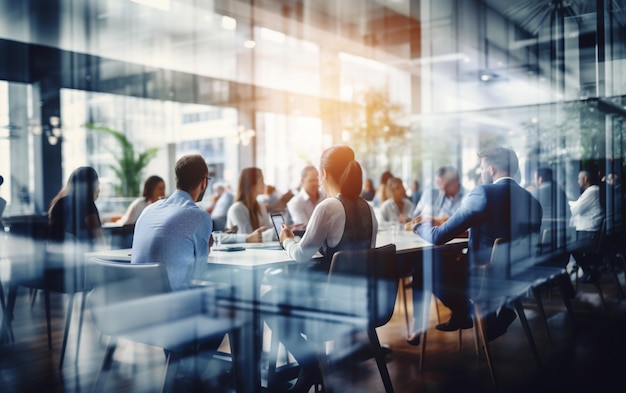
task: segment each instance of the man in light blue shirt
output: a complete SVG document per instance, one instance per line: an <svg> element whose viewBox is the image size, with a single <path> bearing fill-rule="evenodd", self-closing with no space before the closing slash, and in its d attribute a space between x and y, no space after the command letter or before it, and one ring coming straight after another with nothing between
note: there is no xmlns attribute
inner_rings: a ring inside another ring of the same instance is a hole
<svg viewBox="0 0 626 393"><path fill-rule="evenodd" d="M130 263L144 263L159 262L165 265L172 291L188 288L192 279L202 274L207 267L210 238L213 226L210 214L195 204L203 198L209 182L207 164L201 155L187 155L180 158L175 165L176 183L177 190L166 199L155 202L147 207L136 222Z"/></svg>

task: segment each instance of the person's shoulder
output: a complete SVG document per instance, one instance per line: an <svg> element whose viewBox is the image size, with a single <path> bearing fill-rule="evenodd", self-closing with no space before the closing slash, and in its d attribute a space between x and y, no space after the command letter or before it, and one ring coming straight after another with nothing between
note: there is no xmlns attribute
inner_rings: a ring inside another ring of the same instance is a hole
<svg viewBox="0 0 626 393"><path fill-rule="evenodd" d="M237 201L232 204L231 205L228 209L229 214L230 212L234 213L243 211L247 210L247 207L241 201Z"/></svg>
<svg viewBox="0 0 626 393"><path fill-rule="evenodd" d="M386 199L380 206L380 208L383 209L393 204L394 203L393 199Z"/></svg>
<svg viewBox="0 0 626 393"><path fill-rule="evenodd" d="M341 201L338 200L340 199L327 197L327 198L323 200L317 205L317 209L325 210L332 209L336 209L337 207L341 207L343 206L341 202Z"/></svg>

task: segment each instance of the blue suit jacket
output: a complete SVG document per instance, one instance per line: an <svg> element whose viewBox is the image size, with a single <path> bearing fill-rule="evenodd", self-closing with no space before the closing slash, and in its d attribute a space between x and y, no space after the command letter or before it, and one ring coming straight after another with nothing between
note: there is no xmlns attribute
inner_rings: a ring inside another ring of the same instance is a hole
<svg viewBox="0 0 626 393"><path fill-rule="evenodd" d="M518 239L539 232L542 218L542 208L538 201L527 191L511 178L504 178L493 184L476 186L467 196L457 211L442 226L434 227L427 224L418 226L413 230L426 240L437 245L443 244L469 230L470 263L479 263L488 262L493 244L495 239L500 237L510 240Z"/></svg>

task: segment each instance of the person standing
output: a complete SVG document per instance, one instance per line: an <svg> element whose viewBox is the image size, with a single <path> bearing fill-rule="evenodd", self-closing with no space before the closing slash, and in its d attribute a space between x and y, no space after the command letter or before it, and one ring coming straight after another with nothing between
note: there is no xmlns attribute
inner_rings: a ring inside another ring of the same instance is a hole
<svg viewBox="0 0 626 393"><path fill-rule="evenodd" d="M135 264L140 263L159 262L165 265L171 289L180 290L190 287L192 279L203 274L206 269L213 223L210 214L205 210L200 208L196 203L202 200L209 184L208 167L203 157L195 154L182 156L175 164L176 190L166 199L160 200L146 207L136 223L131 255L131 263Z"/></svg>
<svg viewBox="0 0 626 393"><path fill-rule="evenodd" d="M542 237L542 246L549 247L550 251L565 247L568 236L569 221L571 217L571 213L567 197L565 192L554 180L552 168L547 167L539 167L535 173L534 180L535 186L530 193L541 203L543 213L541 229ZM550 235L544 239L544 232Z"/></svg>
<svg viewBox="0 0 626 393"><path fill-rule="evenodd" d="M319 173L315 166L310 165L303 168L301 175L301 189L296 195L287 202L287 208L293 224L293 229L297 231L305 231L308 223L315 208L320 202L327 198L324 191L320 190Z"/></svg>
<svg viewBox="0 0 626 393"><path fill-rule="evenodd" d="M599 277L599 272L595 263L596 257L594 250L599 236L604 215L600 199L599 177L595 171L583 169L578 173L578 184L583 191L577 200L569 202L571 213L571 225L576 229L576 242L574 248L571 253L577 263L582 269L584 274L580 282L589 282L596 281Z"/></svg>

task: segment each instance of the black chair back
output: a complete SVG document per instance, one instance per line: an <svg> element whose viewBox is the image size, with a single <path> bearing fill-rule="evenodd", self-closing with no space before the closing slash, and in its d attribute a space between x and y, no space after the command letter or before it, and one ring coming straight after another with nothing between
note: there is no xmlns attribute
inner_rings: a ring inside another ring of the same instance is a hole
<svg viewBox="0 0 626 393"><path fill-rule="evenodd" d="M391 318L395 305L397 295L399 274L396 258L396 247L392 244L376 248L335 252L332 260L328 278L327 299L331 299L330 305L337 311L351 312L358 316L367 316L369 326L378 327L387 323Z"/></svg>

